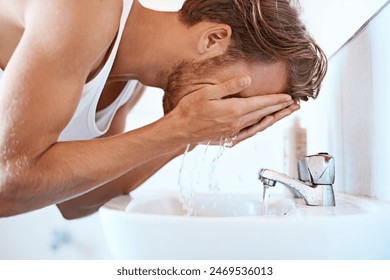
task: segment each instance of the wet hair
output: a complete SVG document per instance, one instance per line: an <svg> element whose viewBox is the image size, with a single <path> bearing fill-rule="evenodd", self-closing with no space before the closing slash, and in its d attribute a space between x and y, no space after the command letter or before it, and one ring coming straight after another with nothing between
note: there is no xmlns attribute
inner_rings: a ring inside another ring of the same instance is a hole
<svg viewBox="0 0 390 280"><path fill-rule="evenodd" d="M270 63L281 61L286 63L288 74L288 83L287 92L297 101L302 100L306 101L310 98L314 99L318 96L322 82L327 70L327 59L323 51L310 35L300 18L299 0L186 0L180 12L180 20L189 27L204 21L226 24L232 28L232 39L228 49L226 55L234 59L243 59L248 62L259 62Z"/></svg>

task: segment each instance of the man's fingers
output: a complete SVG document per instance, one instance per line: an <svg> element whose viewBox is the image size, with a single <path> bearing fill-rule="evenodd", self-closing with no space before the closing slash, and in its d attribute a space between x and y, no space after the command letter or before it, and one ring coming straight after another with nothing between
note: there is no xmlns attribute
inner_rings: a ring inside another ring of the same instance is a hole
<svg viewBox="0 0 390 280"><path fill-rule="evenodd" d="M257 123L261 120L266 116L274 114L296 103L292 100L283 103L279 103L275 105L269 106L259 110L251 112L243 117L242 116L240 120L242 127L248 127Z"/></svg>
<svg viewBox="0 0 390 280"><path fill-rule="evenodd" d="M250 76L244 76L244 77L232 79L222 84L214 86L214 89L212 94L210 94L210 99L221 99L228 96L236 94L249 87L252 81L251 80Z"/></svg>
<svg viewBox="0 0 390 280"><path fill-rule="evenodd" d="M286 104L286 102L290 102L292 105L292 98L290 95L286 94L279 93L277 94L263 95L245 98L241 99L239 102L241 103L240 107L248 113L252 112L266 109L273 106L282 104ZM286 107L285 105L283 108Z"/></svg>
<svg viewBox="0 0 390 280"><path fill-rule="evenodd" d="M300 105L295 103L294 104L271 115L269 115L265 117L259 122L240 131L236 140L233 144L236 144L247 139L268 128L277 122L286 117L290 115L300 109Z"/></svg>
<svg viewBox="0 0 390 280"><path fill-rule="evenodd" d="M282 110L275 113L274 116L274 121L277 122L286 117L299 110L300 109L300 105L296 103L294 103L294 104Z"/></svg>

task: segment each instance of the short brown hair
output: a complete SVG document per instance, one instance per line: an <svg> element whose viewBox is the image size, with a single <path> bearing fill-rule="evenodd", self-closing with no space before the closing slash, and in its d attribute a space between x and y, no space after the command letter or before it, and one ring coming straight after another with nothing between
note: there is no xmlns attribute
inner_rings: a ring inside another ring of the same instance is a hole
<svg viewBox="0 0 390 280"><path fill-rule="evenodd" d="M227 53L232 57L249 61L255 61L271 63L277 61L283 61L287 63L288 71L288 93L296 100L306 100L310 97L315 99L318 95L322 81L327 71L327 59L324 53L309 34L299 17L299 6L297 1L283 0L186 0L180 12L181 22L191 26L203 21L215 22L229 25L232 29L232 41Z"/></svg>

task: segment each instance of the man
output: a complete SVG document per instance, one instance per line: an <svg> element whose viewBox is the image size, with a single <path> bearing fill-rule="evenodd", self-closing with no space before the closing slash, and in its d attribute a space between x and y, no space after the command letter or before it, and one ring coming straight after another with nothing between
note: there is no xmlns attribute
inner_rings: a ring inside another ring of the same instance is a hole
<svg viewBox="0 0 390 280"><path fill-rule="evenodd" d="M170 160L183 152L186 145L214 141L218 144L221 137L233 138L235 144L252 136L300 108L294 101L316 98L326 70L326 60L322 52L307 33L295 10L288 0L187 0L179 12L160 12L147 9L137 0L18 0L0 2L0 105L0 216L9 216L56 204L66 218L78 218L95 212L106 202L116 196L133 190ZM142 128L124 133L125 116L133 107L143 89L133 81L165 89L164 106L166 115L156 122Z"/></svg>

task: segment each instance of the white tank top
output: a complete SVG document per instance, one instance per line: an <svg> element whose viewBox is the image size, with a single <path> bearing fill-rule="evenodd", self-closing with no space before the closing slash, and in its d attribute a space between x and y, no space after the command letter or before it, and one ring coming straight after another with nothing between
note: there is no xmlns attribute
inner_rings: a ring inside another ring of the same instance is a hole
<svg viewBox="0 0 390 280"><path fill-rule="evenodd" d="M83 90L79 104L71 120L61 133L58 141L65 141L86 140L95 138L101 136L107 132L116 113L119 108L128 101L133 93L137 83L136 81L129 81L124 88L115 101L106 108L98 112L96 112L99 99L106 83L114 62L122 35L124 27L132 6L133 0L123 0L123 9L118 32L110 55L107 61L100 71L92 80L85 84ZM0 69L0 81L4 71Z"/></svg>

